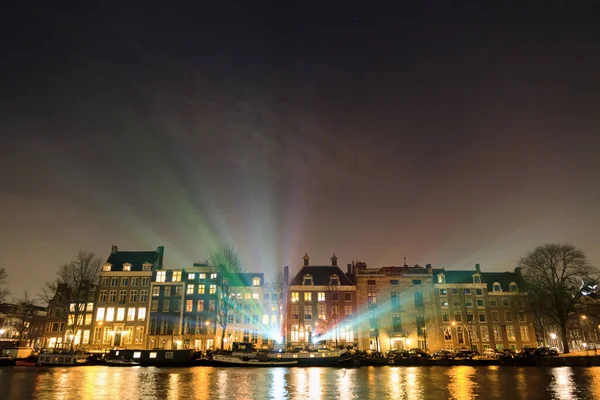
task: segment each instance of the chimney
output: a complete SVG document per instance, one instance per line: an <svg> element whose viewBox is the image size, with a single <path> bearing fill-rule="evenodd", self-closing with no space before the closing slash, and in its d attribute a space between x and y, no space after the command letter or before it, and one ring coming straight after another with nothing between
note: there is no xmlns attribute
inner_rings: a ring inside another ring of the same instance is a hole
<svg viewBox="0 0 600 400"><path fill-rule="evenodd" d="M116 245L112 245L111 250L111 254L113 254L117 252L118 252L118 247Z"/></svg>
<svg viewBox="0 0 600 400"><path fill-rule="evenodd" d="M284 269L283 277L284 283L283 281L284 288L286 288L288 284L289 280L289 266L285 266Z"/></svg>
<svg viewBox="0 0 600 400"><path fill-rule="evenodd" d="M158 269L162 269L163 263L164 250L164 246L158 246L156 252L158 253L157 268Z"/></svg>
<svg viewBox="0 0 600 400"><path fill-rule="evenodd" d="M475 265L476 271L479 273L481 273L480 266L480 264L478 263L476 264Z"/></svg>
<svg viewBox="0 0 600 400"><path fill-rule="evenodd" d="M348 275L352 275L352 264L348 263L350 264L347 264Z"/></svg>
<svg viewBox="0 0 600 400"><path fill-rule="evenodd" d="M405 256L404 258L404 267L408 267L407 263L407 259Z"/></svg>
<svg viewBox="0 0 600 400"><path fill-rule="evenodd" d="M306 252L303 258L304 262L304 264L302 265L307 266L309 265L309 257Z"/></svg>
<svg viewBox="0 0 600 400"><path fill-rule="evenodd" d="M428 273L431 273L432 271L432 265L430 264L426 264L426 269Z"/></svg>
<svg viewBox="0 0 600 400"><path fill-rule="evenodd" d="M522 280L522 271L521 267L516 267L515 270L515 272L518 277L518 278Z"/></svg>
<svg viewBox="0 0 600 400"><path fill-rule="evenodd" d="M331 258L332 266L337 266L337 257L334 252L333 255Z"/></svg>

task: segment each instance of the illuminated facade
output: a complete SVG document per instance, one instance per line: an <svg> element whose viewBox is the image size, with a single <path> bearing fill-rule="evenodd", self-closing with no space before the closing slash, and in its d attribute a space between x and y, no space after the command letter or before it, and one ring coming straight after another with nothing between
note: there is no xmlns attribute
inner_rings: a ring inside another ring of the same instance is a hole
<svg viewBox="0 0 600 400"><path fill-rule="evenodd" d="M433 274L431 266L423 267L394 266L379 268L368 268L363 262L352 266L355 281L358 307L358 336L360 349L386 352L391 349L403 349L418 348L430 350L439 348L441 342L441 336L436 328L436 317L434 289L432 284Z"/></svg>
<svg viewBox="0 0 600 400"><path fill-rule="evenodd" d="M151 294L151 281L154 271L162 268L164 252L164 246L159 246L156 251L119 251L117 246L112 246L111 253L103 267L100 277L98 291L93 316L93 333L91 345L92 349L100 350L116 348L145 349L145 344Z"/></svg>
<svg viewBox="0 0 600 400"><path fill-rule="evenodd" d="M345 346L356 346L356 287L349 276L340 269L337 264L337 256L333 255L330 266L310 266L309 257L305 253L303 266L291 280L287 288L285 306L286 311L285 324L286 343L294 347L299 346L303 347L311 343L326 343L330 345Z"/></svg>

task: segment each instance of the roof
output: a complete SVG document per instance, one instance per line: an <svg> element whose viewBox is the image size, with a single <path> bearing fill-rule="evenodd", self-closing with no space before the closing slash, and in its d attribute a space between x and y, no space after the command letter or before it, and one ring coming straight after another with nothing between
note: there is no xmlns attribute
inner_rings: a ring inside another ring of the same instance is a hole
<svg viewBox="0 0 600 400"><path fill-rule="evenodd" d="M510 283L515 282L519 291L526 291L526 286L519 273L513 272L491 272L489 273L482 273L482 280L487 284L488 292L493 292L493 283L499 283L501 286L503 292L508 292L510 289Z"/></svg>
<svg viewBox="0 0 600 400"><path fill-rule="evenodd" d="M308 266L303 266L290 282L290 285L302 285L304 276L308 274L312 276L314 285L324 286L328 286L330 282L330 275L337 275L340 281L340 285L345 286L354 286L354 285L342 270L337 266Z"/></svg>
<svg viewBox="0 0 600 400"><path fill-rule="evenodd" d="M257 277L260 278L260 286L264 285L264 273L238 273L228 277L228 284L231 286L252 286L252 280Z"/></svg>
<svg viewBox="0 0 600 400"><path fill-rule="evenodd" d="M437 275L443 274L445 278L445 282L449 284L463 284L473 283L473 275L479 273L477 270L454 270L434 269L433 272L434 278L434 282L437 282Z"/></svg>
<svg viewBox="0 0 600 400"><path fill-rule="evenodd" d="M131 264L131 271L143 271L143 264L148 263L152 264L154 268L161 268L161 254L157 251L117 251L110 254L106 262L112 264L111 271L123 271L123 264L127 263Z"/></svg>

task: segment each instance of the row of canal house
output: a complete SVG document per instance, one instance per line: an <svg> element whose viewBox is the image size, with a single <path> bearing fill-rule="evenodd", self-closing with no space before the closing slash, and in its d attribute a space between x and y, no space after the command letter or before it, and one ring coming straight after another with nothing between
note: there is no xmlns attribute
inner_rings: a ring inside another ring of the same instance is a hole
<svg viewBox="0 0 600 400"><path fill-rule="evenodd" d="M372 268L361 262L348 264L346 272L341 269L334 254L329 265L311 265L309 256L305 254L302 267L289 279L289 268L285 267L283 288L265 284L263 273L244 273L222 278L215 267L199 263L181 269L165 269L163 265L164 249L161 245L154 251L121 251L114 245L101 273L98 284L83 292L89 299L83 306L84 312L74 313L69 288L60 286L49 308L43 347L59 347L70 343L93 350L117 348L144 349L207 349L225 347L236 341L252 342L258 346L268 346L283 339L294 348L317 343L383 351L418 347L429 350L464 347L482 350L489 347L517 349L536 345L533 319L525 308L526 291L519 271L503 273L482 273L478 264L474 270L455 271L408 265ZM71 328L75 313L81 324L74 336ZM227 316L221 311L227 307Z"/></svg>

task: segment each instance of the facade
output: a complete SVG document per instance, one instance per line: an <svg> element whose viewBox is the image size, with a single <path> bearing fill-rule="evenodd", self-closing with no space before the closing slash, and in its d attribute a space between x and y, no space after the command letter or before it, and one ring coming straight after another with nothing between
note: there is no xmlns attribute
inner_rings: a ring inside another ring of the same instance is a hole
<svg viewBox="0 0 600 400"><path fill-rule="evenodd" d="M156 251L119 251L118 246L112 246L111 253L104 265L100 276L98 293L96 298L93 325L93 336L91 348L95 350L117 348L144 349L146 334L152 275L155 270L162 268L164 252L164 246L159 246Z"/></svg>
<svg viewBox="0 0 600 400"><path fill-rule="evenodd" d="M437 319L438 329L443 335L444 348L452 349L461 348L470 348L480 351L489 348L516 350L537 345L532 314L526 309L526 295L525 286L518 268L514 272L494 273L482 273L478 263L475 270L453 271L441 269L434 270L435 293L438 315Z"/></svg>
<svg viewBox="0 0 600 400"><path fill-rule="evenodd" d="M296 275L291 279L287 288L285 305L287 315L285 319L286 343L294 347L305 347L312 343L324 343L337 346L356 346L356 325L355 321L357 308L356 293L356 287L350 276L344 273L337 265L337 258L335 254L331 257L331 266L311 266L309 258L305 253L303 265Z"/></svg>
<svg viewBox="0 0 600 400"><path fill-rule="evenodd" d="M47 308L25 303L18 304L0 303L0 347L11 346L23 346L40 347L42 334L45 328L47 313Z"/></svg>
<svg viewBox="0 0 600 400"><path fill-rule="evenodd" d="M356 292L358 308L358 344L360 349L386 352L392 349L408 349L417 347L426 350L437 349L442 343L442 337L436 328L436 317L434 288L432 283L433 271L430 265L423 267L396 266L377 268L368 268L363 262L351 266L356 284Z"/></svg>

